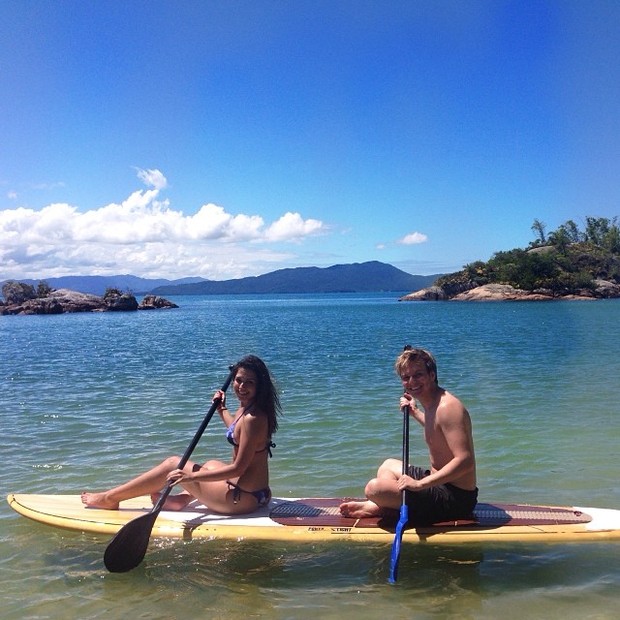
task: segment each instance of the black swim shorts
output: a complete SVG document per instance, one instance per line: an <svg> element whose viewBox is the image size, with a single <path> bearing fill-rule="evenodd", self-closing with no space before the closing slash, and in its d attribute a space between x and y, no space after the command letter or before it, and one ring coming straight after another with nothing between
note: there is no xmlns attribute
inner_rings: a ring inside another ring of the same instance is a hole
<svg viewBox="0 0 620 620"><path fill-rule="evenodd" d="M453 521L461 519L471 519L473 511L477 502L478 489L471 491L462 489L451 484L446 484L429 487L420 491L406 491L406 499L410 525L426 525L446 521ZM429 470L414 466L409 466L408 475L416 480L420 480L431 474Z"/></svg>

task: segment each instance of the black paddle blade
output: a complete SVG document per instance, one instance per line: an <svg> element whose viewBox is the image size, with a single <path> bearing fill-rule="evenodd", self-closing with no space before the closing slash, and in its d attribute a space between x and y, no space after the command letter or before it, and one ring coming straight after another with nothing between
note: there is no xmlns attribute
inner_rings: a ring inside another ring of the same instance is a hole
<svg viewBox="0 0 620 620"><path fill-rule="evenodd" d="M141 563L146 553L152 529L159 512L152 511L133 520L123 526L108 545L104 555L104 563L108 571L118 573L130 571Z"/></svg>

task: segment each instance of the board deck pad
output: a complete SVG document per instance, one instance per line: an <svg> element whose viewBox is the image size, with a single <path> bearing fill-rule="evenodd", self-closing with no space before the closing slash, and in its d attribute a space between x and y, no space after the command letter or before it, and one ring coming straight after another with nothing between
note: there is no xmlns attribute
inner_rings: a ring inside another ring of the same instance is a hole
<svg viewBox="0 0 620 620"><path fill-rule="evenodd" d="M441 526L477 525L487 528L492 527L526 525L553 525L587 523L591 521L592 517L580 511L563 507L542 507L513 504L493 504L479 503L476 507L471 519L432 524L436 527ZM368 528L377 527L393 530L397 521L397 515L394 519L380 518L361 518L344 517L340 514L339 506L344 500L333 498L312 498L285 502L276 506L270 513L270 518L276 522L286 526L301 525L311 525L337 527L361 527Z"/></svg>

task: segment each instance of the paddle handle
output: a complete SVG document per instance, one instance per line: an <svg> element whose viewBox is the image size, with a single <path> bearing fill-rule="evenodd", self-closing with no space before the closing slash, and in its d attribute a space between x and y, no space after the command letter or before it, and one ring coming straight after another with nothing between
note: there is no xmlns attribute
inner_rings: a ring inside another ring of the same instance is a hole
<svg viewBox="0 0 620 620"><path fill-rule="evenodd" d="M221 400L216 398L213 402L190 444L177 465L177 469L183 469L197 445L216 410ZM174 485L173 483L168 483L150 513L159 512L164 504ZM222 392L226 392L233 378L233 366L229 366L229 374L221 389Z"/></svg>

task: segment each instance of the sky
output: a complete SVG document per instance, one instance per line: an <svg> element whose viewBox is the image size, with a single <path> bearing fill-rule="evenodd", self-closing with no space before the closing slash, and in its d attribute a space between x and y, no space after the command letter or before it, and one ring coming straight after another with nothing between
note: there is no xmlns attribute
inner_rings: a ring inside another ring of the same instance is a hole
<svg viewBox="0 0 620 620"><path fill-rule="evenodd" d="M551 231L570 219L582 226L587 216L613 218L620 214L620 3L613 0L407 0L230 0L0 0L0 279L41 279L60 276L130 274L148 278L201 277L218 280L258 275L284 268L382 261L415 275L451 273L497 252L526 246L537 237L530 228L536 218Z"/></svg>

